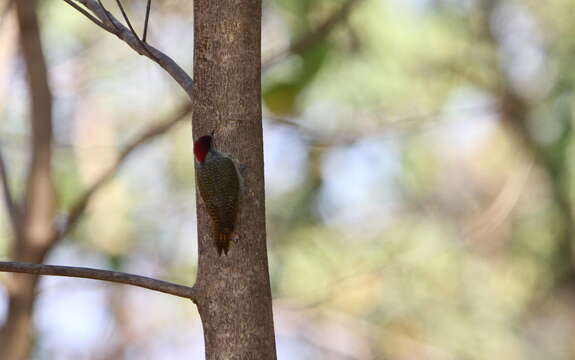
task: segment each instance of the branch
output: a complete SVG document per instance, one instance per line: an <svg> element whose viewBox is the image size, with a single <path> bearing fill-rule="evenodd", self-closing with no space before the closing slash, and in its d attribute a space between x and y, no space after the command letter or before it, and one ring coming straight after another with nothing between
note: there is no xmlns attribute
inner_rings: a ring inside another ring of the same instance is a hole
<svg viewBox="0 0 575 360"><path fill-rule="evenodd" d="M159 65L170 74L170 75L186 92L191 100L192 96L193 82L192 78L171 58L159 50L143 42L136 35L136 34L119 22L115 17L99 4L98 0L75 0L83 5L93 13L95 17L100 21L95 23L102 27L107 31L115 35L126 43L139 54L148 57ZM73 7L86 16L86 12ZM94 16L88 17L91 21L95 22ZM63 0L68 3L68 0Z"/></svg>
<svg viewBox="0 0 575 360"><path fill-rule="evenodd" d="M48 275L92 279L131 285L169 294L189 299L195 302L197 292L195 288L138 275L120 272L82 267L59 266L53 265L34 264L15 262L0 262L0 272L24 273L38 275Z"/></svg>
<svg viewBox="0 0 575 360"><path fill-rule="evenodd" d="M105 25L99 20L83 8L75 3L74 0L63 0L67 3L81 13L98 26L107 31L107 29Z"/></svg>
<svg viewBox="0 0 575 360"><path fill-rule="evenodd" d="M137 40L142 48L143 48L148 56L149 57L155 61L157 61L157 60L152 53L151 54L148 48L148 45L141 40L138 36L134 28L131 23L127 14L120 0L116 0L116 2L127 25L131 32ZM103 7L101 1L102 0L98 0L98 4L102 7ZM110 20L110 16L108 12L108 17L107 15L108 20Z"/></svg>
<svg viewBox="0 0 575 360"><path fill-rule="evenodd" d="M270 56L262 62L262 71L265 71L282 59L290 54L300 54L326 38L336 26L347 18L353 7L362 0L349 0L344 4L321 24L319 27L302 37L297 41L291 44L288 48Z"/></svg>
<svg viewBox="0 0 575 360"><path fill-rule="evenodd" d="M149 19L150 15L151 5L151 0L147 0L146 12L145 17L143 35L143 42L146 42L147 36Z"/></svg>
<svg viewBox="0 0 575 360"><path fill-rule="evenodd" d="M90 200L102 187L110 181L129 156L136 150L161 135L167 132L186 117L191 111L191 106L187 104L177 111L175 116L171 119L154 126L148 129L130 143L121 151L119 156L115 162L80 198L71 208L66 221L56 238L61 238L67 235L73 229L84 213Z"/></svg>

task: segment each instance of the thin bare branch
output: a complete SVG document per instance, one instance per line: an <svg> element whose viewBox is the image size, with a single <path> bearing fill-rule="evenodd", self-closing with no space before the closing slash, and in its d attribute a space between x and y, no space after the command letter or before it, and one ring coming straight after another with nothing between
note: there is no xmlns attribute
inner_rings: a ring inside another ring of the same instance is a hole
<svg viewBox="0 0 575 360"><path fill-rule="evenodd" d="M0 176L2 184L2 188L4 200L10 219L12 230L16 236L19 230L20 216L20 212L18 207L14 200L10 187L9 182L9 178L8 173L2 152L0 150Z"/></svg>
<svg viewBox="0 0 575 360"><path fill-rule="evenodd" d="M146 130L137 137L131 142L121 151L119 156L115 163L83 194L71 208L66 221L63 227L59 232L58 238L65 236L73 229L84 213L90 200L101 188L111 180L128 157L136 150L161 135L167 132L184 119L191 111L191 106L186 104L176 112L176 114L170 120L165 121Z"/></svg>
<svg viewBox="0 0 575 360"><path fill-rule="evenodd" d="M145 17L144 27L143 36L143 42L146 43L148 28L149 19L150 15L151 5L151 0L147 0L146 12Z"/></svg>
<svg viewBox="0 0 575 360"><path fill-rule="evenodd" d="M73 0L63 0L67 3L85 16L91 21L103 29L107 31L107 29L103 23L91 14L86 10L80 6L76 4Z"/></svg>
<svg viewBox="0 0 575 360"><path fill-rule="evenodd" d="M98 0L75 0L83 5L94 14L96 18L100 20L106 30L111 33L117 36L126 43L139 54L148 57L159 65L170 74L170 75L186 92L191 100L193 89L193 80L175 61L165 54L152 46L145 44L136 36L134 32L126 27L120 22L101 5Z"/></svg>
<svg viewBox="0 0 575 360"><path fill-rule="evenodd" d="M131 23L127 14L120 0L116 0L116 2L122 14L122 15L128 26L133 35L137 40L150 58L151 58L155 61L157 61L158 60L154 58L154 56L149 50L147 46L138 36L134 28ZM100 4L101 6L101 1Z"/></svg>
<svg viewBox="0 0 575 360"><path fill-rule="evenodd" d="M101 280L110 282L126 284L144 288L177 296L189 299L195 301L197 291L194 287L190 287L148 277L132 274L120 272L82 267L61 266L53 265L35 264L15 262L0 262L0 272L24 273L26 274L59 276Z"/></svg>
<svg viewBox="0 0 575 360"><path fill-rule="evenodd" d="M119 32L121 31L119 27L118 28L114 22L113 22L111 13L108 11L106 9L103 4L101 0L97 0L98 4L103 10L103 12L108 22L112 24L117 32Z"/></svg>
<svg viewBox="0 0 575 360"><path fill-rule="evenodd" d="M355 5L356 5L362 0L349 0L344 4L313 31L300 38L300 39L291 44L287 49L282 50L262 61L262 71L266 70L277 63L278 61L291 54L300 54L314 45L326 38L337 25L345 20Z"/></svg>

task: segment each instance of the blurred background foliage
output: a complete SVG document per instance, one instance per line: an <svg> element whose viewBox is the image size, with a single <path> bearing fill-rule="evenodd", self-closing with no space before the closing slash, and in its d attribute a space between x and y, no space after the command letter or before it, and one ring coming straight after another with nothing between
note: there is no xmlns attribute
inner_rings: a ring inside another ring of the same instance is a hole
<svg viewBox="0 0 575 360"><path fill-rule="evenodd" d="M269 0L264 2L262 83L269 247L279 359L575 359L574 183L572 162L575 67L575 2L568 0ZM85 19L61 0L44 0L40 9L44 43L55 100L56 156L54 163L61 212L120 157L120 148L144 130L170 118L187 100L182 90L155 65ZM187 120L135 153L91 203L85 220L50 254L49 263L113 268L191 284L197 258L191 129ZM158 359L203 358L201 326L195 309L189 302L142 290L75 279L44 278L35 316L38 331L34 359ZM28 154L28 104L23 63L18 50L12 13L6 12L0 24L0 135L15 194L22 193ZM153 6L149 41L190 70L193 65L192 3L184 0L155 0ZM10 235L7 215L1 217L0 254L8 257ZM133 22L142 27L145 1L126 1ZM117 15L113 1L104 2ZM6 306L0 296L0 315Z"/></svg>

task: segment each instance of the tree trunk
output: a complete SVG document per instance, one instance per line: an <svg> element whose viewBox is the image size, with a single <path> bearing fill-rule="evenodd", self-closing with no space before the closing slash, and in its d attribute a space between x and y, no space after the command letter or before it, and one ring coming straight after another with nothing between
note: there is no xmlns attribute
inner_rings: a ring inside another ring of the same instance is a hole
<svg viewBox="0 0 575 360"><path fill-rule="evenodd" d="M241 166L245 184L235 234L238 240L232 242L227 256L218 256L212 240L205 206L198 196L198 225L199 267L196 285L199 293L197 304L203 325L206 348L206 359L276 359L271 296L268 270L265 229L265 210L261 111L260 70L261 0L195 0L194 5L194 82L193 130L195 138L214 132L215 146L232 157Z"/></svg>
<svg viewBox="0 0 575 360"><path fill-rule="evenodd" d="M19 32L20 46L25 63L31 112L30 117L31 131L32 135L30 144L31 158L26 181L26 192L22 215L16 209L17 214L13 214L14 238L12 257L15 261L35 263L41 263L55 241L55 230L53 221L55 212L55 196L51 169L52 147L52 97L48 82L47 69L41 43L40 33L36 11L37 4L35 0L15 1ZM7 287L9 297L7 318L0 332L0 359L21 360L27 359L32 347L33 329L33 310L37 295L38 277L19 274L12 274Z"/></svg>

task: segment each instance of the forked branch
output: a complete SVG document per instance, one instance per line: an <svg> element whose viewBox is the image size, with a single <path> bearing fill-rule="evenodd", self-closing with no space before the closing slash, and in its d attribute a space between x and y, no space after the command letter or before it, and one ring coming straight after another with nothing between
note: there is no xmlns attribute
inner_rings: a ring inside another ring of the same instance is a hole
<svg viewBox="0 0 575 360"><path fill-rule="evenodd" d="M94 23L109 32L115 35L126 43L139 54L147 57L158 64L172 76L172 77L186 92L190 98L192 98L193 82L191 77L172 59L161 51L146 43L138 37L136 33L125 26L119 21L96 0L64 0ZM83 8L72 1L83 4L85 8Z"/></svg>

